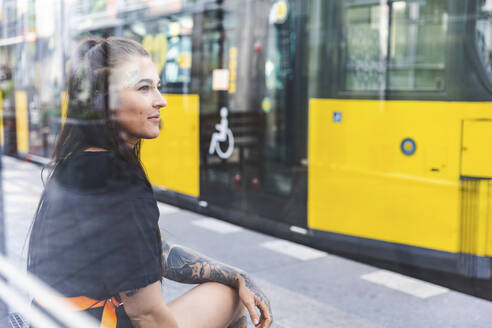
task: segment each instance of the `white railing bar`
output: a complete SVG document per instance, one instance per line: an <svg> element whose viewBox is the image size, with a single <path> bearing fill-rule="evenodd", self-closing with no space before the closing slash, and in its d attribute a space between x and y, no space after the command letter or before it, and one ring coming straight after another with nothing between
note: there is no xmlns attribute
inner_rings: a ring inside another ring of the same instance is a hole
<svg viewBox="0 0 492 328"><path fill-rule="evenodd" d="M37 300L45 308L58 319L62 322L74 328L99 328L98 322L93 318L79 311L75 311L73 307L68 303L62 300L63 296L47 286L40 280L36 277L26 272L21 271L8 262L4 256L0 255L0 273L11 283L19 287L19 288L27 290L29 294Z"/></svg>
<svg viewBox="0 0 492 328"><path fill-rule="evenodd" d="M3 299L6 304L11 308L20 313L29 321L31 325L40 328L59 328L60 326L47 316L38 309L29 305L30 303L28 300L18 296L16 292L12 291L10 287L4 282L0 279L0 299Z"/></svg>

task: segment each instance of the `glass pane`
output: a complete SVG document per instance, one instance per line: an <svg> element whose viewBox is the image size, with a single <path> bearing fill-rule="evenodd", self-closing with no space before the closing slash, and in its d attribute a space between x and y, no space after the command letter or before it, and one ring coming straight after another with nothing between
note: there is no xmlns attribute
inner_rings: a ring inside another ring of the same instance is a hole
<svg viewBox="0 0 492 328"><path fill-rule="evenodd" d="M444 80L447 26L447 5L445 1L412 2L398 1L392 4L392 23L390 36L389 81L388 88L394 90L440 90L444 88Z"/></svg>
<svg viewBox="0 0 492 328"><path fill-rule="evenodd" d="M476 8L478 12L477 17L475 35L475 42L480 59L483 66L491 79L492 77L492 1L488 0L484 0L486 1L481 1L481 5Z"/></svg>
<svg viewBox="0 0 492 328"><path fill-rule="evenodd" d="M191 35L193 28L193 20L191 15L176 15L174 16L164 17L143 23L139 21L124 27L123 36L135 39L140 42L151 53L152 59L156 67L161 78L161 91L168 93L188 93L190 88L192 59L191 52Z"/></svg>
<svg viewBox="0 0 492 328"><path fill-rule="evenodd" d="M387 12L386 6L380 6L378 3L373 5L359 5L346 8L344 20L345 42L343 45L345 48L345 89L350 90L380 90L384 85L384 59L386 52L385 34L387 33L387 25L385 25L385 19Z"/></svg>

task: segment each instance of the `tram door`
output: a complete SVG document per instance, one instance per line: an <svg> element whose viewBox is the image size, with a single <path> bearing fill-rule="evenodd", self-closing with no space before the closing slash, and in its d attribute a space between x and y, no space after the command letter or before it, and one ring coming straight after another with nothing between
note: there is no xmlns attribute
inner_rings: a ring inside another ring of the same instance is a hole
<svg viewBox="0 0 492 328"><path fill-rule="evenodd" d="M235 1L227 1L227 3L201 12L194 17L194 23L195 29L193 43L192 89L198 91L200 102L200 199L214 205L229 209L242 209L242 191L234 182L234 178L239 172L240 161L234 144L238 141L232 134L232 128L233 122L242 109L231 104L236 90L232 90L232 83L230 66L234 60L230 54L234 55L237 62L236 28L237 24L234 20L237 16L235 10ZM221 128L220 132L216 127L217 123Z"/></svg>
<svg viewBox="0 0 492 328"><path fill-rule="evenodd" d="M14 69L15 65L14 63L15 45L13 46L7 46L0 48L0 89L1 97L0 95L1 123L1 129L0 133L2 145L2 150L4 154L16 154L17 150L15 107L15 92Z"/></svg>
<svg viewBox="0 0 492 328"><path fill-rule="evenodd" d="M267 1L229 1L221 16L214 16L223 20L221 33L211 32L203 34L201 48L203 52L201 64L208 77L202 84L208 86L209 94L204 91L200 93L201 166L200 175L200 199L228 210L238 210L245 214L302 227L306 227L307 171L307 101L305 85L302 81L302 53L295 48L301 49L303 26L302 1L271 0ZM201 22L206 26L214 26L210 23Z"/></svg>

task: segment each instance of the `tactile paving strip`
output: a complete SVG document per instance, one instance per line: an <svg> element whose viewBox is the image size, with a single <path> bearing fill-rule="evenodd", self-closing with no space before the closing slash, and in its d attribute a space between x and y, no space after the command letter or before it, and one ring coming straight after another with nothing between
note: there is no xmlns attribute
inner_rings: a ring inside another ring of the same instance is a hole
<svg viewBox="0 0 492 328"><path fill-rule="evenodd" d="M18 313L13 312L9 313L9 327L7 328L29 328L29 326L27 323L19 313Z"/></svg>

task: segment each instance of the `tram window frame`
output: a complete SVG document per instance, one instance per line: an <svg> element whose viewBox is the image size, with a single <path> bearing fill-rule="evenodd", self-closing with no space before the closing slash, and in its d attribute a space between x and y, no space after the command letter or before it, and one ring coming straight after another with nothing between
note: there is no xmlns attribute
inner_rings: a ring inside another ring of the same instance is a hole
<svg viewBox="0 0 492 328"><path fill-rule="evenodd" d="M473 19L468 20L466 30L467 34L474 36L471 38L467 38L465 44L467 52L469 55L473 66L475 66L478 76L483 85L489 93L492 93L492 57L491 55L490 62L490 72L487 72L487 69L480 54L480 50L478 48L477 29L477 25L480 15L480 4L477 2L469 2L468 5L467 12L472 14ZM492 26L492 7L489 16L489 21ZM491 43L490 54L492 55L492 45Z"/></svg>
<svg viewBox="0 0 492 328"><path fill-rule="evenodd" d="M449 38L451 25L449 19L444 20L446 25L442 37L442 61L438 70L442 73L434 75L441 78L441 86L434 88L422 88L418 87L400 88L395 88L390 85L391 75L399 71L392 68L391 58L388 56L392 46L391 41L393 37L395 22L393 21L394 17L393 5L402 0L392 0L385 2L387 9L387 19L385 18L388 36L386 38L384 51L380 51L380 59L378 62L382 66L380 71L382 76L382 82L379 83L378 88L370 89L364 89L350 88L347 84L348 37L347 28L347 8L362 7L380 7L382 2L374 0L352 0L348 1L344 1L340 8L341 11L340 28L342 32L338 34L337 51L337 56L342 64L338 66L338 83L337 92L338 96L350 98L356 96L356 97L371 98L392 95L392 97L401 97L408 98L408 96L414 97L415 94L431 96L443 97L447 92L449 82L449 65L451 61L449 51L451 45ZM407 65L415 72L419 70L415 67L420 64L416 62L412 62ZM406 3L425 4L425 1L419 0L411 0ZM449 15L449 6L443 0L444 12ZM417 38L416 44L418 47L420 42ZM422 16L417 19L422 21ZM379 37L377 42L381 42ZM369 13L372 9L368 8ZM379 29L377 33L381 33Z"/></svg>

